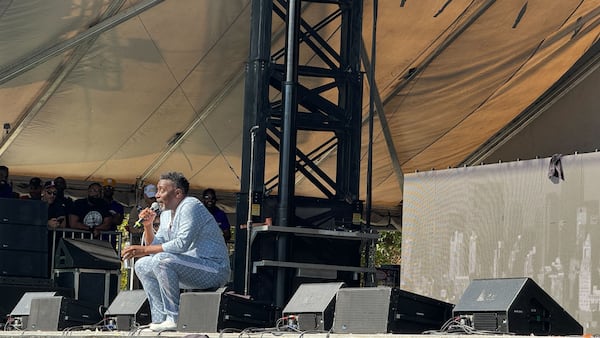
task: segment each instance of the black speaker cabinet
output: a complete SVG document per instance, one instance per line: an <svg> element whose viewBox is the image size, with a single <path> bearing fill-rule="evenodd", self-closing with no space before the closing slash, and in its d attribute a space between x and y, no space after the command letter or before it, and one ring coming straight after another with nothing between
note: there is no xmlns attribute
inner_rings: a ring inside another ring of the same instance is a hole
<svg viewBox="0 0 600 338"><path fill-rule="evenodd" d="M49 274L48 257L48 253L44 251L5 250L0 250L0 275L4 277L20 277L43 278L48 278Z"/></svg>
<svg viewBox="0 0 600 338"><path fill-rule="evenodd" d="M18 199L2 198L0 204L0 224L7 224L5 223L13 224L38 225L46 227L47 223L47 205L44 201L36 200Z"/></svg>
<svg viewBox="0 0 600 338"><path fill-rule="evenodd" d="M48 278L49 273L48 258L48 231L46 225L32 224L6 223L0 222L0 276Z"/></svg>
<svg viewBox="0 0 600 338"><path fill-rule="evenodd" d="M27 330L40 331L52 331L63 330L70 327L95 324L101 320L100 312L97 306L73 299L60 296L53 296L55 297L35 298L31 300L31 305L30 314L27 326Z"/></svg>
<svg viewBox="0 0 600 338"><path fill-rule="evenodd" d="M459 317L476 329L497 332L524 335L580 335L584 332L582 326L572 317L530 278L504 278L500 279L477 279L472 281L465 291L459 302L454 309L453 314Z"/></svg>
<svg viewBox="0 0 600 338"><path fill-rule="evenodd" d="M48 230L46 225L36 225L12 223L7 223L3 224L0 224L0 247L3 250L22 250L43 252L47 254L48 250Z"/></svg>
<svg viewBox="0 0 600 338"><path fill-rule="evenodd" d="M144 290L132 290L128 291L120 291L105 313L105 319L114 320L117 330L123 330L130 331L140 326L149 324L151 321L151 314L148 300Z"/></svg>
<svg viewBox="0 0 600 338"><path fill-rule="evenodd" d="M394 333L419 333L429 330L439 330L452 316L454 304L447 303L436 299L413 293L393 287L390 302L390 317L389 332Z"/></svg>
<svg viewBox="0 0 600 338"><path fill-rule="evenodd" d="M180 312L177 331L184 332L219 332L225 329L245 329L251 327L258 327L262 328L273 327L280 314L279 309L269 304L255 301L246 297L227 292L225 288L221 288L216 291L200 292L188 292L181 294L180 303Z"/></svg>
<svg viewBox="0 0 600 338"><path fill-rule="evenodd" d="M80 268L110 270L120 270L121 266L121 262L116 251L109 242L91 239L73 239L61 238L58 245L55 255L55 269L61 269Z"/></svg>
<svg viewBox="0 0 600 338"><path fill-rule="evenodd" d="M336 304L336 293L346 285L342 282L335 282L333 283L310 283L300 285L283 310L283 316L287 316L294 315L297 319L297 328L302 331L313 330L318 330L322 331L331 329L333 323L334 311Z"/></svg>
<svg viewBox="0 0 600 338"><path fill-rule="evenodd" d="M420 333L424 331L440 329L447 320L451 318L453 305L434 299L395 288L385 287L366 287L362 288L346 288L338 290L333 331L337 333L371 334L378 333Z"/></svg>

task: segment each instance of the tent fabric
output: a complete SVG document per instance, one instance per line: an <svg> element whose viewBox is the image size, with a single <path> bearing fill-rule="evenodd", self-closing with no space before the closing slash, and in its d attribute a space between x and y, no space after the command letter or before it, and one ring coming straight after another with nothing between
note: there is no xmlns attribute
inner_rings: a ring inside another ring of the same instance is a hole
<svg viewBox="0 0 600 338"><path fill-rule="evenodd" d="M216 188L220 196L232 196L240 187L242 137L244 70L249 48L250 0L164 0L110 29L56 54L12 78L0 81L1 123L12 126L3 135L0 145L0 164L9 166L12 177L65 177L74 182L102 181L106 176L133 187L141 180L154 183L162 172L176 170L185 173L194 189ZM392 161L396 156L403 172L456 166L544 95L599 40L600 0L512 0L396 1L378 1L375 82L384 105L385 122L376 118L373 148L373 205L383 221L397 214L402 200L402 187ZM149 1L69 0L0 0L0 75L19 70L32 57L81 34L115 15L122 14ZM310 2L303 5L303 17L312 24L335 6ZM363 34L366 46L371 45L372 1L364 1ZM298 147L311 150L330 136L299 133ZM298 178L296 194L319 197L314 186ZM283 46L283 22L274 17L273 46ZM365 186L367 162L367 128L364 124L361 188ZM271 149L267 155L267 175L277 175L278 154ZM335 171L335 156L331 155L318 163L327 172ZM389 127L393 145L387 145L382 133L382 123ZM339 39L336 29L325 31L333 46ZM310 54L301 53L302 64L317 62ZM364 116L368 113L368 85L364 87ZM588 112L589 105L576 106L568 109ZM585 85L598 87L597 80Z"/></svg>

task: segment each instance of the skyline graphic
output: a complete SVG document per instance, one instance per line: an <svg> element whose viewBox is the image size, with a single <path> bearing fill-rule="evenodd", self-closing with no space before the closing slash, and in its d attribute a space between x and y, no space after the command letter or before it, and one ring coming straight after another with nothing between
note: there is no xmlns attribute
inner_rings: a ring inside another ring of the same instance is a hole
<svg viewBox="0 0 600 338"><path fill-rule="evenodd" d="M401 288L413 292L456 304L472 279L489 278L530 277L583 326L586 333L600 334L600 174L600 154L588 154L565 156L562 160L565 180L555 183L547 178L549 159L542 159L429 172L407 175L403 221Z"/></svg>

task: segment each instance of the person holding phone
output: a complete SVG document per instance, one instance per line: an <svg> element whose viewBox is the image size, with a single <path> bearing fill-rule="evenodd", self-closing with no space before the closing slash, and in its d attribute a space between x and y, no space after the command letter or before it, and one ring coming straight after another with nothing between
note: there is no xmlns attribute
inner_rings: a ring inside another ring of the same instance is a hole
<svg viewBox="0 0 600 338"><path fill-rule="evenodd" d="M54 181L47 181L44 186L41 199L48 204L48 222L47 224L49 229L66 228L66 219L67 211L65 205L60 203L56 203L57 197L57 189L55 185Z"/></svg>

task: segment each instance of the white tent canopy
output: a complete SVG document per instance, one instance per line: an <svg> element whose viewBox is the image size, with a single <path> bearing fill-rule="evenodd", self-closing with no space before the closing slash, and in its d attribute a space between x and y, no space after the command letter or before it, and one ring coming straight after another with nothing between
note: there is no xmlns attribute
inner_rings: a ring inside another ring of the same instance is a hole
<svg viewBox="0 0 600 338"><path fill-rule="evenodd" d="M0 164L10 167L12 178L65 176L69 182L90 182L112 177L126 190L140 181L155 182L161 173L174 170L184 172L194 189L215 188L221 197L233 196L240 188L242 136L244 68L249 48L250 0L120 0L0 0L0 122L8 126L0 144ZM564 140L555 141L551 130L561 123L539 123L535 129L550 141L543 148L512 146L513 151L496 152L503 160L550 155L555 152L592 151L599 143L588 138L600 121L594 114L600 102L593 90L598 88L599 76L595 74L598 44L600 13L600 0L504 0L500 1L482 0L379 0L376 82L384 107L385 122L376 118L374 146L373 207L395 213L402 199L401 181L393 168L400 166L404 172L457 166L498 134L506 140L515 135L526 135L533 120L551 112L554 120L585 119L571 127L584 126L588 133L579 134L577 130L564 130ZM366 45L370 45L372 1L365 1L363 33ZM332 6L309 2L303 7L306 15L316 15ZM530 118L511 133L501 134L505 127L524 115ZM295 191L305 196L317 193L300 179ZM269 155L267 172L277 172L277 154ZM392 144L385 143L381 125L389 127ZM362 182L366 182L366 145L364 150ZM336 162L333 158L319 164L326 170ZM282 31L282 23L274 21L273 30ZM365 116L369 89L365 87ZM364 128L363 145L368 142ZM568 95L568 104L559 104ZM574 98L567 93L582 93Z"/></svg>

